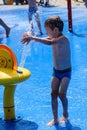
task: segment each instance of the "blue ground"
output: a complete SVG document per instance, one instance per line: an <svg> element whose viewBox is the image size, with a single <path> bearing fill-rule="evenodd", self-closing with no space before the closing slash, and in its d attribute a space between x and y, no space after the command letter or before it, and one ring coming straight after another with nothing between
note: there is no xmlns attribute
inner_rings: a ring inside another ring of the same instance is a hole
<svg viewBox="0 0 87 130"><path fill-rule="evenodd" d="M45 19L52 15L59 15L63 20L65 25L63 33L70 39L71 46L72 62L72 78L69 87L67 95L69 100L69 120L66 125L67 126L57 126L49 127L46 125L52 118L51 104L50 89L50 80L52 72L52 66L53 68L52 62L51 47L37 43L38 44L33 44L34 42L28 46L27 54L25 55L26 59L24 63L24 67L30 70L32 74L30 78L24 82L21 83L17 85L17 88L15 92L15 109L16 117L20 116L22 120L12 121L4 121L3 118L3 93L4 87L0 87L0 118L1 116L0 125L0 129L3 130L87 130L87 87L86 89L87 83L87 60L86 62L87 56L87 9L84 7L73 7L73 31L78 35L73 35L72 33L68 32L67 8L65 7L53 7L45 8L39 7L42 27L43 31L45 35L44 24ZM7 45L12 49L16 56L18 61L18 65L20 65L21 60L23 57L24 53L26 53L24 50L24 45L21 44L20 40L22 35L28 28L29 27L27 14L28 10L28 6L0 6L0 16L8 25L12 27L10 35L11 36L7 39L3 39L2 43ZM59 100L59 116L60 118L62 114L62 110L61 103ZM37 33L37 28L35 23L35 29ZM0 27L3 31L4 33L4 30Z"/></svg>

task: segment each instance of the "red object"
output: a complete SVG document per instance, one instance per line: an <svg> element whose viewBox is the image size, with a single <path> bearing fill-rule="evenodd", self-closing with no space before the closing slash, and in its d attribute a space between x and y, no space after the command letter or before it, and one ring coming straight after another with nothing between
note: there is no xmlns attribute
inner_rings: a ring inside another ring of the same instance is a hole
<svg viewBox="0 0 87 130"><path fill-rule="evenodd" d="M74 31L73 30L72 25L72 11L71 0L67 0L67 4L68 14L68 27L70 32Z"/></svg>

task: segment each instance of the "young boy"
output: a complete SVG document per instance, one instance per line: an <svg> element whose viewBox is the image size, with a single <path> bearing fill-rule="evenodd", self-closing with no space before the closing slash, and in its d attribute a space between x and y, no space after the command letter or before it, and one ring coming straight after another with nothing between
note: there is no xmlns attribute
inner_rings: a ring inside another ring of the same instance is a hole
<svg viewBox="0 0 87 130"><path fill-rule="evenodd" d="M7 25L0 17L0 24L6 31L6 37L8 37L10 32L10 27L8 26Z"/></svg>
<svg viewBox="0 0 87 130"><path fill-rule="evenodd" d="M45 22L45 26L44 24L47 33L49 37L47 38L42 38L36 37L26 33L26 34L23 35L22 40L23 43L29 43L30 40L35 40L39 42L43 43L47 45L52 45L53 57L53 73L52 77L51 86L52 91L51 92L52 108L53 116L53 120L48 123L48 126L51 126L55 124L55 123L59 123L58 110L58 103L57 98L59 97L62 103L63 111L63 115L60 121L60 123L66 122L68 118L68 101L66 95L68 86L70 81L71 75L71 59L70 48L70 44L68 38L62 34L64 24L63 23L63 22L59 16L55 16L48 18ZM35 43L36 45L36 42Z"/></svg>
<svg viewBox="0 0 87 130"><path fill-rule="evenodd" d="M39 12L36 4L36 0L28 0L29 9L28 16L29 18L29 22L31 26L31 33L34 34L34 30L32 18L34 14L35 18L35 19L37 23L40 33L42 36L41 24L40 23Z"/></svg>

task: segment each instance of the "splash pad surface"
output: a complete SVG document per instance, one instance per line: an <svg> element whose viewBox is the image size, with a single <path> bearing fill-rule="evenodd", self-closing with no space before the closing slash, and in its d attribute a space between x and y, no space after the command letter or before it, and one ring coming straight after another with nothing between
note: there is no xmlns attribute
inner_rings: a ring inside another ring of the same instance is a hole
<svg viewBox="0 0 87 130"><path fill-rule="evenodd" d="M20 121L15 123L14 122L10 123L5 122L4 124L1 119L1 124L3 124L2 126L0 124L0 128L3 130L5 129L10 130L17 130L17 126L22 126L18 129L20 130L24 128L25 126L25 130L58 130L86 130L87 124L87 116L86 112L87 108L86 88L87 84L86 80L87 74L87 61L86 63L87 56L86 52L87 48L87 37L82 34L87 34L87 28L86 26L87 20L86 16L87 10L85 7L73 7L73 29L75 33L82 35L82 36L77 36L72 34L68 32L67 11L67 7L53 7L45 8L39 7L42 27L43 31L45 35L44 24L45 19L52 15L59 15L64 21L64 25L65 25L63 33L68 37L71 43L72 65L72 77L67 94L69 102L69 121L67 125L66 123L66 127L58 126L54 126L50 128L46 125L49 121L53 118L51 108L50 86L50 80L51 78L53 65L52 62L51 47L46 46L38 43L33 45L34 41L28 46L27 54L26 59L24 65L24 67L30 70L32 75L31 76L27 81L20 84L19 83L15 95L15 107L17 116L20 116L24 119ZM26 6L0 6L0 16L8 25L12 27L9 38L3 40L2 43L7 45L13 50L16 55L18 62L18 64L20 64L21 58L23 51L24 47L21 43L20 40L22 35L29 27L27 15L28 11L28 7ZM3 89L4 88L0 87L0 93L2 93L0 97L0 115L3 120L3 104L2 102ZM59 117L63 116L62 115L62 110L61 103L59 100ZM35 25L35 30L37 30L36 23ZM12 127L12 123L14 123L14 127ZM22 124L25 124L23 128ZM6 126L6 128L2 127L3 126ZM25 125L27 126L26 128Z"/></svg>

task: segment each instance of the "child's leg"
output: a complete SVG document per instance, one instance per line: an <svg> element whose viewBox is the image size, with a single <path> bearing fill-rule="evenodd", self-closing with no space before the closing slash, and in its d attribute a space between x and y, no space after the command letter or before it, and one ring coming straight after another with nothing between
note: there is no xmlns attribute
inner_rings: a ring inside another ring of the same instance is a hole
<svg viewBox="0 0 87 130"><path fill-rule="evenodd" d="M47 124L49 126L51 126L55 124L56 123L58 123L58 103L57 99L58 95L58 91L60 83L59 79L58 79L55 77L53 77L52 80L52 85L51 83L52 91L51 96L52 110L54 119Z"/></svg>
<svg viewBox="0 0 87 130"><path fill-rule="evenodd" d="M40 12L36 11L35 16L36 21L41 35L44 34L42 32L40 20L39 13Z"/></svg>
<svg viewBox="0 0 87 130"><path fill-rule="evenodd" d="M29 29L31 34L34 35L35 35L34 31L33 22L31 19L29 23L30 25L30 29Z"/></svg>
<svg viewBox="0 0 87 130"><path fill-rule="evenodd" d="M29 29L31 34L34 35L34 30L32 16L33 18L33 13L29 11L28 14L29 21L30 27Z"/></svg>
<svg viewBox="0 0 87 130"><path fill-rule="evenodd" d="M0 24L4 29L5 27L6 33L6 37L8 37L10 32L10 27L8 27L6 23L1 19L0 20Z"/></svg>
<svg viewBox="0 0 87 130"><path fill-rule="evenodd" d="M49 3L49 0L47 0L45 1Z"/></svg>
<svg viewBox="0 0 87 130"><path fill-rule="evenodd" d="M49 4L49 0L46 0L45 6L47 6Z"/></svg>
<svg viewBox="0 0 87 130"><path fill-rule="evenodd" d="M61 84L60 92L59 93L59 97L62 103L63 109L63 117L61 121L66 122L68 117L68 101L66 96L67 90L70 80L70 79L66 77L62 79Z"/></svg>
<svg viewBox="0 0 87 130"><path fill-rule="evenodd" d="M43 4L44 4L44 0L40 0L40 3Z"/></svg>

